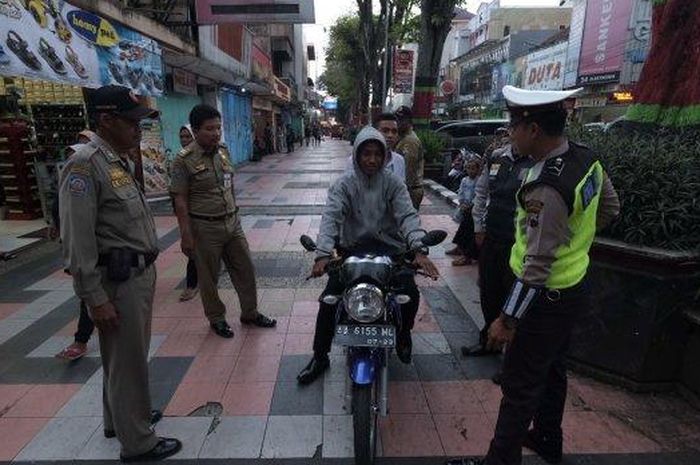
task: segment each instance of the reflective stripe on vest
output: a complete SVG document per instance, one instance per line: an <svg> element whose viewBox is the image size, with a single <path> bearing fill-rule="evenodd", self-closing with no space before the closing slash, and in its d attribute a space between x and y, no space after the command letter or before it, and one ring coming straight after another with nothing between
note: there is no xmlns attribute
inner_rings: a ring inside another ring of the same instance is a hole
<svg viewBox="0 0 700 465"><path fill-rule="evenodd" d="M568 220L568 227L571 234L569 242L560 246L557 250L546 285L550 289L564 289L572 287L579 283L585 276L589 263L589 257L588 253L595 236L597 211L603 180L603 168L599 161L594 161L585 174L575 186L573 208ZM515 275L522 279L525 259L527 251L527 213L521 201L519 200L516 213L516 234L515 243L511 251L510 265ZM534 174L531 168L521 191L536 180L529 178ZM538 227L547 227L544 223Z"/></svg>

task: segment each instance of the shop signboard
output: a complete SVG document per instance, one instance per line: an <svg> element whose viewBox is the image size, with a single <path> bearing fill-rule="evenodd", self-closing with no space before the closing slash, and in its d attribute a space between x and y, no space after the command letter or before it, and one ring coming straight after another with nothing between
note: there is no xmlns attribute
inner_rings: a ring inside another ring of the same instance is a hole
<svg viewBox="0 0 700 465"><path fill-rule="evenodd" d="M173 68L173 90L178 93L192 95L197 95L197 78L195 74L189 72L179 68Z"/></svg>
<svg viewBox="0 0 700 465"><path fill-rule="evenodd" d="M523 83L525 89L536 90L560 90L563 88L564 66L565 66L568 43L564 42L553 46L530 53L527 57L527 66Z"/></svg>
<svg viewBox="0 0 700 465"><path fill-rule="evenodd" d="M324 100L323 104L323 108L326 110L337 110L338 108L338 99L334 97L326 97Z"/></svg>
<svg viewBox="0 0 700 465"><path fill-rule="evenodd" d="M110 84L122 85L131 88L139 95L161 95L163 91L163 80L161 50L157 42L119 24L87 11L81 10L62 0L24 2L0 0L0 37L3 41L0 56L0 75L16 76L68 83L85 87L98 87Z"/></svg>
<svg viewBox="0 0 700 465"><path fill-rule="evenodd" d="M632 11L634 0L588 0L579 65L579 84L588 84L619 81L619 73L622 67L624 54L627 43L628 27Z"/></svg>
<svg viewBox="0 0 700 465"><path fill-rule="evenodd" d="M196 0L197 24L206 25L230 23L315 23L314 0Z"/></svg>
<svg viewBox="0 0 700 465"><path fill-rule="evenodd" d="M413 80L414 58L414 52L411 50L397 50L394 56L393 84L395 93L404 93L408 94L413 93Z"/></svg>

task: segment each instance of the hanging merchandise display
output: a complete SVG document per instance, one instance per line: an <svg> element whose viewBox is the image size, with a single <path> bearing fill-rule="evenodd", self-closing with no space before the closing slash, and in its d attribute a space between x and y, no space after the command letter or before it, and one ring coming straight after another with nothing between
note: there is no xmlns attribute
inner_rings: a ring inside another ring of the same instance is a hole
<svg viewBox="0 0 700 465"><path fill-rule="evenodd" d="M161 50L157 42L135 31L90 12L79 9L62 0L23 0L23 8L17 0L0 0L0 14L5 16L0 23L0 74L7 76L20 76L69 83L85 87L98 87L110 84L128 86L140 95L161 95L164 89Z"/></svg>
<svg viewBox="0 0 700 465"><path fill-rule="evenodd" d="M141 126L142 136L140 146L141 158L145 193L149 197L159 197L168 195L169 178L166 169L166 160L161 131L161 126L159 120L148 119L141 122Z"/></svg>

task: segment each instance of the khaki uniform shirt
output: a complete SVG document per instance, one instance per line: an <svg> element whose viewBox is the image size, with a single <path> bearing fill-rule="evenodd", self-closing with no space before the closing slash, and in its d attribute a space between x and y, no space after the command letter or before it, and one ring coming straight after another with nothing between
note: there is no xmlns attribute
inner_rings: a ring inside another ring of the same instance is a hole
<svg viewBox="0 0 700 465"><path fill-rule="evenodd" d="M221 145L215 152L207 154L195 141L179 153L173 163L170 190L174 194L186 194L188 201L188 209L191 214L213 217L219 217L235 213L237 209L234 196L233 180L234 170L229 160L229 155L225 146Z"/></svg>
<svg viewBox="0 0 700 465"><path fill-rule="evenodd" d="M568 227L569 212L565 202L561 195L552 187L547 185L538 185L524 193L523 197L528 216L527 223L527 249L522 279L528 284L544 286L549 276L551 267L554 262L557 249L571 239L572 234ZM606 172L604 173L603 183L597 213L597 230L603 229L619 214L620 204L618 196ZM562 155L570 149L567 141L533 166L532 170L541 170L546 160Z"/></svg>
<svg viewBox="0 0 700 465"><path fill-rule="evenodd" d="M405 162L406 180L406 184L409 190L423 187L424 161L424 153L421 141L413 130L412 130L402 138L396 145L395 150L404 156Z"/></svg>
<svg viewBox="0 0 700 465"><path fill-rule="evenodd" d="M134 178L128 160L117 155L105 141L96 136L94 140L79 147L68 161L62 173L59 191L59 206L61 222L61 235L66 265L73 278L76 295L86 302L89 307L95 307L107 303L109 299L102 286L102 274L97 266L99 255L108 253L112 248L127 248L142 254L158 252L158 245L155 223L145 197Z"/></svg>

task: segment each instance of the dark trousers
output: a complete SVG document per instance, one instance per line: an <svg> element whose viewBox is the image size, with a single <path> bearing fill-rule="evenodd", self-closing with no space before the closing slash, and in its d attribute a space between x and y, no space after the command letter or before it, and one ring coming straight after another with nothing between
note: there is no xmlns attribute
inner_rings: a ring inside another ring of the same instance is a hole
<svg viewBox="0 0 700 465"><path fill-rule="evenodd" d="M80 302L80 313L79 315L77 332L75 333L74 338L75 342L80 343L87 344L94 330L94 324L90 317L88 313L87 307L82 299Z"/></svg>
<svg viewBox="0 0 700 465"><path fill-rule="evenodd" d="M474 259L478 257L478 253L474 237L474 224L473 219L470 213L465 213L463 219L460 223L452 242L456 245L470 258Z"/></svg>
<svg viewBox="0 0 700 465"><path fill-rule="evenodd" d="M198 278L195 260L189 257L186 272L186 287L189 289L195 289L198 285Z"/></svg>
<svg viewBox="0 0 700 465"><path fill-rule="evenodd" d="M488 233L479 252L479 280L481 309L485 320L485 325L480 334L480 342L486 342L488 329L490 325L499 315L511 290L515 278L509 264L510 252L513 244L489 239Z"/></svg>
<svg viewBox="0 0 700 465"><path fill-rule="evenodd" d="M336 306L327 304L320 302L316 323L313 347L315 357L320 358L326 357L330 351L334 334L336 319ZM415 319L419 306L420 295L413 276L413 274L398 276L396 284L400 290L399 292L409 296L411 299L409 303L401 306L402 322L402 326L400 335L408 335L413 327ZM321 296L330 295L339 295L345 290L345 285L336 274L330 276L326 287Z"/></svg>
<svg viewBox="0 0 700 465"><path fill-rule="evenodd" d="M487 465L519 465L522 461L522 446L529 426L532 421L536 432L558 442L562 437L561 425L567 390L565 359L576 317L589 309L589 285L585 281L581 284L561 292L559 298L550 292L541 295L521 320L505 355L501 387L503 395L496 428L486 461Z"/></svg>

